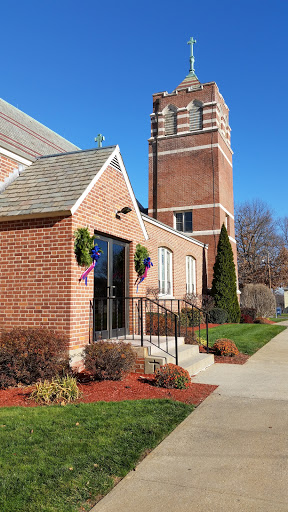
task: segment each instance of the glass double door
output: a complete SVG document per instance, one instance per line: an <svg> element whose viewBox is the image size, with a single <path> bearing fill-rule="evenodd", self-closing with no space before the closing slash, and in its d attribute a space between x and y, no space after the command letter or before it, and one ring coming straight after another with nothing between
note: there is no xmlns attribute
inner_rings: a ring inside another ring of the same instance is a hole
<svg viewBox="0 0 288 512"><path fill-rule="evenodd" d="M94 270L94 339L107 339L125 335L126 317L125 310L126 306L125 301L127 282L126 276L127 272L126 268L128 259L128 244L117 240L100 236L97 235L95 242L103 252L98 260Z"/></svg>

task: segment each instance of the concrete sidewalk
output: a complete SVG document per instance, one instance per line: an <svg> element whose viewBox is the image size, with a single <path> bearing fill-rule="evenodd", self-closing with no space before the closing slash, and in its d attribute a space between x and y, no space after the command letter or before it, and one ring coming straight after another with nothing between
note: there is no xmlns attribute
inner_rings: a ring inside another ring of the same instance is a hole
<svg viewBox="0 0 288 512"><path fill-rule="evenodd" d="M192 379L195 382L220 385L212 394L148 456L140 463L135 472L130 473L100 502L93 508L93 512L165 512L229 512L288 512L288 329L278 335L248 360L244 366L235 365L215 364Z"/></svg>

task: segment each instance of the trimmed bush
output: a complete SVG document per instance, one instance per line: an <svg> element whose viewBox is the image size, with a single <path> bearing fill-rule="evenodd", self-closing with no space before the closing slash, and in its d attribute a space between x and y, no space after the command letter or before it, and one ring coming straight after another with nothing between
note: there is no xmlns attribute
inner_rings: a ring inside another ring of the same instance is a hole
<svg viewBox="0 0 288 512"><path fill-rule="evenodd" d="M9 331L4 331L1 336L0 343L0 388L15 386L19 384L30 385L42 379L50 379L58 375L68 372L69 368L68 345L68 341L66 337L63 333L42 328L34 329L26 329L16 328Z"/></svg>
<svg viewBox="0 0 288 512"><path fill-rule="evenodd" d="M62 377L56 377L50 381L46 380L36 383L32 392L29 398L35 401L40 404L44 404L59 403L64 404L69 403L75 401L79 398L81 394L79 388L78 388L76 379L68 375Z"/></svg>
<svg viewBox="0 0 288 512"><path fill-rule="evenodd" d="M177 365L169 363L160 367L159 369L155 371L155 381L157 386L167 388L185 389L188 388L191 381L190 375L189 375L188 371Z"/></svg>
<svg viewBox="0 0 288 512"><path fill-rule="evenodd" d="M221 324L225 323L227 320L228 315L226 311L220 308L213 308L209 313L209 321L210 323Z"/></svg>
<svg viewBox="0 0 288 512"><path fill-rule="evenodd" d="M244 288L241 294L241 305L245 308L252 308L256 310L255 316L260 317L267 317L271 316L275 314L276 306L276 301L275 297L270 289L266 286L262 284L247 284Z"/></svg>
<svg viewBox="0 0 288 512"><path fill-rule="evenodd" d="M131 344L123 342L99 341L86 346L84 350L84 364L86 368L96 380L121 380L124 376L124 375L133 370L136 358L136 354L133 350Z"/></svg>
<svg viewBox="0 0 288 512"><path fill-rule="evenodd" d="M203 313L197 309L196 308L194 309L190 308L186 307L188 308L182 308L181 311L180 318L180 322L181 326L194 327L199 325L199 320L201 324L205 323L205 319Z"/></svg>
<svg viewBox="0 0 288 512"><path fill-rule="evenodd" d="M231 357L239 354L239 351L235 344L232 340L224 338L216 340L216 341L212 348L214 349L216 355L226 356L230 356Z"/></svg>

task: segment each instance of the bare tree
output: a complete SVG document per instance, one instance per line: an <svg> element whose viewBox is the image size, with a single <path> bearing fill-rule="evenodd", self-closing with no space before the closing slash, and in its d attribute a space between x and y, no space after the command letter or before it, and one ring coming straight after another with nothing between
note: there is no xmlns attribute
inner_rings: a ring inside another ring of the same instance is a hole
<svg viewBox="0 0 288 512"><path fill-rule="evenodd" d="M279 285L274 280L275 273L272 272L276 265L280 250L283 245L281 238L277 233L277 226L272 211L268 205L260 200L255 200L250 202L246 202L237 207L235 221L235 226L237 246L238 262L239 284L242 286L249 283L263 283L273 288Z"/></svg>
<svg viewBox="0 0 288 512"><path fill-rule="evenodd" d="M281 235L283 239L284 244L288 249L288 217L283 217L285 218L279 219L278 223L280 230Z"/></svg>

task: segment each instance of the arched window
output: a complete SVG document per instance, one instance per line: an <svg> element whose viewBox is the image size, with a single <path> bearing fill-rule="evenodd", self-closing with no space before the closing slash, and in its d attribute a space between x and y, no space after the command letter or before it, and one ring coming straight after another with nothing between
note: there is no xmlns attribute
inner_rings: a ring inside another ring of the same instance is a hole
<svg viewBox="0 0 288 512"><path fill-rule="evenodd" d="M167 249L168 248L163 247L159 247L158 252L158 258L159 266L158 264L159 272L159 291L160 295L167 295L172 296L173 292L172 281L172 252Z"/></svg>
<svg viewBox="0 0 288 512"><path fill-rule="evenodd" d="M189 127L190 131L201 130L203 126L203 112L202 103L196 100L191 103L190 107L190 109L188 105L189 113Z"/></svg>
<svg viewBox="0 0 288 512"><path fill-rule="evenodd" d="M196 294L196 260L191 256L186 256L186 293L189 294Z"/></svg>
<svg viewBox="0 0 288 512"><path fill-rule="evenodd" d="M165 135L172 135L177 133L177 108L172 105L171 105L164 110Z"/></svg>

